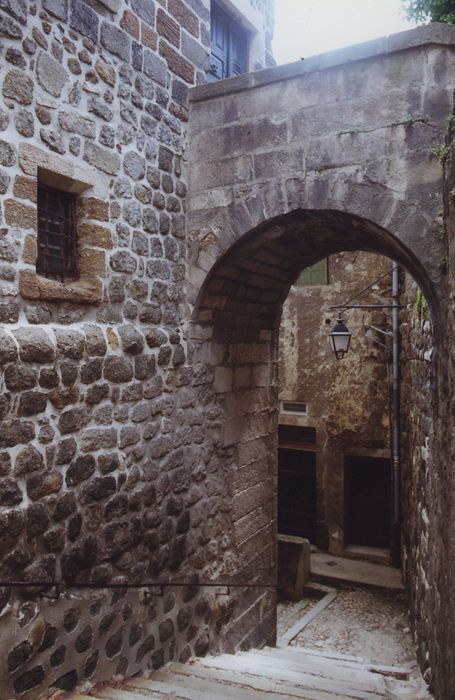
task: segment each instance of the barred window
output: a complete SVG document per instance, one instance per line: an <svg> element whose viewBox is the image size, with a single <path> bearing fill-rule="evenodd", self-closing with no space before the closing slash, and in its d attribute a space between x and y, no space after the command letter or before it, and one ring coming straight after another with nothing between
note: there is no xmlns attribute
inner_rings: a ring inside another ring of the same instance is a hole
<svg viewBox="0 0 455 700"><path fill-rule="evenodd" d="M75 195L67 192L61 191L50 186L38 183L38 247L36 269L37 273L45 276L62 280L66 278L75 278L79 277L77 246Z"/></svg>

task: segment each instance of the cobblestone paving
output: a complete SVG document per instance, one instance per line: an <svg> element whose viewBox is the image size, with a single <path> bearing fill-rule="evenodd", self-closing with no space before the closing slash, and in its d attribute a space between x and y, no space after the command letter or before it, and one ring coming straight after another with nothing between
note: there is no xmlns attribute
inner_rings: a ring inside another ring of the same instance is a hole
<svg viewBox="0 0 455 700"><path fill-rule="evenodd" d="M365 657L387 665L402 664L415 660L415 648L409 626L405 599L403 593L393 593L382 591L355 589L339 590L336 599L301 632L293 642L293 646L305 647L309 649L328 650ZM279 608L279 630L290 627L292 614L289 606ZM299 601L294 608L295 615L293 622L297 621L300 611L306 612L309 608L301 604L305 601Z"/></svg>

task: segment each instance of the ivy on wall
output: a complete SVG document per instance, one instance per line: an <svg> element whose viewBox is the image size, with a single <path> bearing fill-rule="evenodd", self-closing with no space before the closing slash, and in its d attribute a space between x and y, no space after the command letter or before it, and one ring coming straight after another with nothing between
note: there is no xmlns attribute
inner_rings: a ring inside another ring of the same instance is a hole
<svg viewBox="0 0 455 700"><path fill-rule="evenodd" d="M443 22L451 24L455 24L455 0L402 0L402 4L409 19L419 22L431 21L436 22Z"/></svg>

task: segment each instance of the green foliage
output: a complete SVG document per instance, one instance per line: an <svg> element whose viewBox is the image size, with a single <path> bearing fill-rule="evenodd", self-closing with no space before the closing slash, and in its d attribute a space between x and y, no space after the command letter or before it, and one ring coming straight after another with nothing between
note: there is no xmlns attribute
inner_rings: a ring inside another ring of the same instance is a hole
<svg viewBox="0 0 455 700"><path fill-rule="evenodd" d="M415 310L417 314L420 318L427 319L429 318L429 311L428 304L421 290L419 288L416 293L415 304Z"/></svg>
<svg viewBox="0 0 455 700"><path fill-rule="evenodd" d="M410 126L414 124L419 123L428 124L429 120L428 116L422 117L409 114L408 113L401 123L405 126Z"/></svg>
<svg viewBox="0 0 455 700"><path fill-rule="evenodd" d="M402 0L402 4L408 18L417 22L425 22L429 21L438 22L443 22L451 24L455 24L455 0Z"/></svg>
<svg viewBox="0 0 455 700"><path fill-rule="evenodd" d="M444 257L443 257L439 259L437 264L438 268L443 275L447 274L447 259Z"/></svg>
<svg viewBox="0 0 455 700"><path fill-rule="evenodd" d="M403 126L408 127L418 123L428 124L429 120L428 116L423 117L418 115L413 115L408 113L401 119L390 123L390 127Z"/></svg>
<svg viewBox="0 0 455 700"><path fill-rule="evenodd" d="M443 165L449 155L450 151L449 147L445 145L439 145L437 146L431 147L429 151L432 158Z"/></svg>

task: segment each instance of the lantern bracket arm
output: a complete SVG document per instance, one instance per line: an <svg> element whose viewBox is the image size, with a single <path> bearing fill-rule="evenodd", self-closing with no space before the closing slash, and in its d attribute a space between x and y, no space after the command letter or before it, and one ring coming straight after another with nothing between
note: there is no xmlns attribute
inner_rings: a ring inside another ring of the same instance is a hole
<svg viewBox="0 0 455 700"><path fill-rule="evenodd" d="M346 309L380 309L407 308L407 305L401 304L368 304L358 305L342 304L337 305L333 305L329 306L329 310Z"/></svg>
<svg viewBox="0 0 455 700"><path fill-rule="evenodd" d="M351 305L351 303L366 292L374 287L379 282L386 277L393 274L395 270L399 269L399 265L394 265L391 270L384 273L378 278L373 282L355 294L354 296L347 300L346 304L335 306L329 308L364 308L364 305L360 306L355 306Z"/></svg>
<svg viewBox="0 0 455 700"><path fill-rule="evenodd" d="M393 337L393 332L388 330L385 330L373 325L369 325L368 327L367 325L367 329L371 329L385 336Z"/></svg>

